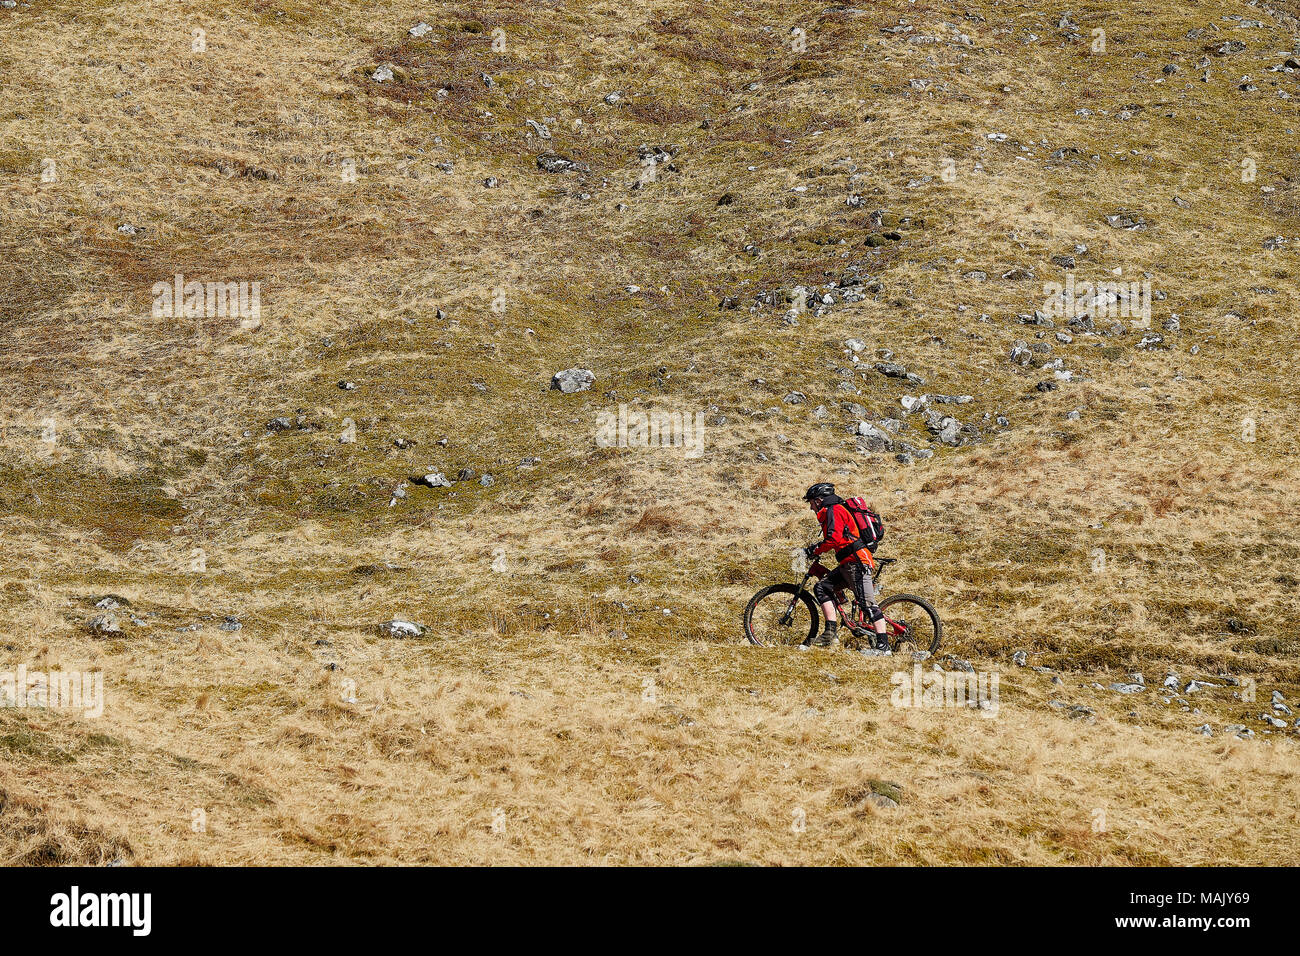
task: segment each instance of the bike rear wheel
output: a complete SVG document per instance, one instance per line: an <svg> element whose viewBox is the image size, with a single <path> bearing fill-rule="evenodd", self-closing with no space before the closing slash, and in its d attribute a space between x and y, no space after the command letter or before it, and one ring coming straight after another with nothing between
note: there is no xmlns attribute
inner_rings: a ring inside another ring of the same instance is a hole
<svg viewBox="0 0 1300 956"><path fill-rule="evenodd" d="M746 638L756 646L796 646L810 641L818 632L819 616L815 602L808 592L792 584L778 584L760 590L751 598L743 613L743 625Z"/></svg>
<svg viewBox="0 0 1300 956"><path fill-rule="evenodd" d="M942 637L942 625L935 609L925 600L917 596L908 594L896 594L880 602L879 607L888 620L887 629L892 649L896 652L909 646L918 651L938 652Z"/></svg>

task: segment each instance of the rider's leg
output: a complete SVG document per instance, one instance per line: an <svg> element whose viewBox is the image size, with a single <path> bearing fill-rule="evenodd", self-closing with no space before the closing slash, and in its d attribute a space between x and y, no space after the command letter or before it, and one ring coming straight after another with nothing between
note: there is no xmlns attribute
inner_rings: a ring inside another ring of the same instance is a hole
<svg viewBox="0 0 1300 956"><path fill-rule="evenodd" d="M826 620L822 633L812 642L812 646L830 648L835 645L838 626L838 617L834 602L835 591L845 586L841 569L837 569L820 579L814 589L814 596L821 605Z"/></svg>
<svg viewBox="0 0 1300 956"><path fill-rule="evenodd" d="M835 590L844 586L843 582L839 580L841 576L840 569L836 568L835 570L819 579L813 590L815 599L820 603L827 624L837 623L838 617L833 598Z"/></svg>
<svg viewBox="0 0 1300 956"><path fill-rule="evenodd" d="M885 636L887 625L877 603L878 593L874 585L874 581L869 571L864 567L860 577L860 592L859 599L862 603L874 630L878 635Z"/></svg>

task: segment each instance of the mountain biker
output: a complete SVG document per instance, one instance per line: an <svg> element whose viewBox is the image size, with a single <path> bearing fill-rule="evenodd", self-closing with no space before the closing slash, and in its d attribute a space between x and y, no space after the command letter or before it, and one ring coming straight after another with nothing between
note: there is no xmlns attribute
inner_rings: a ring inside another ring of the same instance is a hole
<svg viewBox="0 0 1300 956"><path fill-rule="evenodd" d="M819 482L809 487L804 497L821 524L823 540L804 549L805 555L811 560L832 549L839 564L832 572L820 577L814 588L814 596L820 602L825 618L824 631L809 644L801 645L805 649L810 646L832 648L836 642L838 622L833 595L842 588L852 587L860 606L864 608L875 633L875 642L878 649L887 648L886 627L882 612L876 602L876 592L871 572L875 563L854 517L844 505L844 500L836 495L833 483Z"/></svg>

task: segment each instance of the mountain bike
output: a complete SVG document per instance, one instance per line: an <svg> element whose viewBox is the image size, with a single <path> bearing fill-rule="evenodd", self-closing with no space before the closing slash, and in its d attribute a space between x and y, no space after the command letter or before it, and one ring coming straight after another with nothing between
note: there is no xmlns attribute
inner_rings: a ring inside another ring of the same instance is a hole
<svg viewBox="0 0 1300 956"><path fill-rule="evenodd" d="M780 583L763 588L751 598L743 614L744 634L751 643L760 646L793 646L810 643L817 635L822 614L812 593L806 588L811 577L826 573L826 569L815 561L808 567L800 584ZM896 652L908 649L933 653L939 648L942 636L942 624L933 606L921 597L909 594L895 594L878 602L886 623L886 634L890 650ZM842 588L833 597L840 620L854 638L870 641L875 633L855 595L846 610ZM877 588L887 566L897 561L891 558L876 558L873 579Z"/></svg>

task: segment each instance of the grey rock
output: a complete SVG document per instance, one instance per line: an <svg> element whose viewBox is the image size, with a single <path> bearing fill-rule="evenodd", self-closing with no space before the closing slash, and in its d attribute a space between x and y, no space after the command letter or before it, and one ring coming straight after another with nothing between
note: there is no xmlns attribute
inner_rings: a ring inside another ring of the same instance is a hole
<svg viewBox="0 0 1300 956"><path fill-rule="evenodd" d="M400 619L394 619L377 626L380 636L392 638L399 638L424 637L428 630L421 625Z"/></svg>
<svg viewBox="0 0 1300 956"><path fill-rule="evenodd" d="M95 616L88 621L86 626L91 633L100 637L118 635L122 632L114 614L105 614Z"/></svg>
<svg viewBox="0 0 1300 956"><path fill-rule="evenodd" d="M561 173L574 171L586 173L590 171L589 166L555 153L546 153L538 156L536 161L539 169L547 173Z"/></svg>
<svg viewBox="0 0 1300 956"><path fill-rule="evenodd" d="M923 384L921 377L908 371L905 367L900 364L891 362L881 362L875 364L874 367L877 372L888 377L904 379L910 383L918 385Z"/></svg>
<svg viewBox="0 0 1300 956"><path fill-rule="evenodd" d="M856 434L860 436L872 439L876 439L888 444L892 444L893 437L884 429L866 421L859 421L855 427Z"/></svg>
<svg viewBox="0 0 1300 956"><path fill-rule="evenodd" d="M566 394L570 394L587 390L594 383L595 375L591 370L579 368L571 368L554 374L551 383L551 388Z"/></svg>
<svg viewBox="0 0 1300 956"><path fill-rule="evenodd" d="M1135 216L1124 213L1109 215L1105 217L1105 221L1113 228L1131 231L1136 231L1146 229L1147 225L1147 220L1141 216Z"/></svg>

